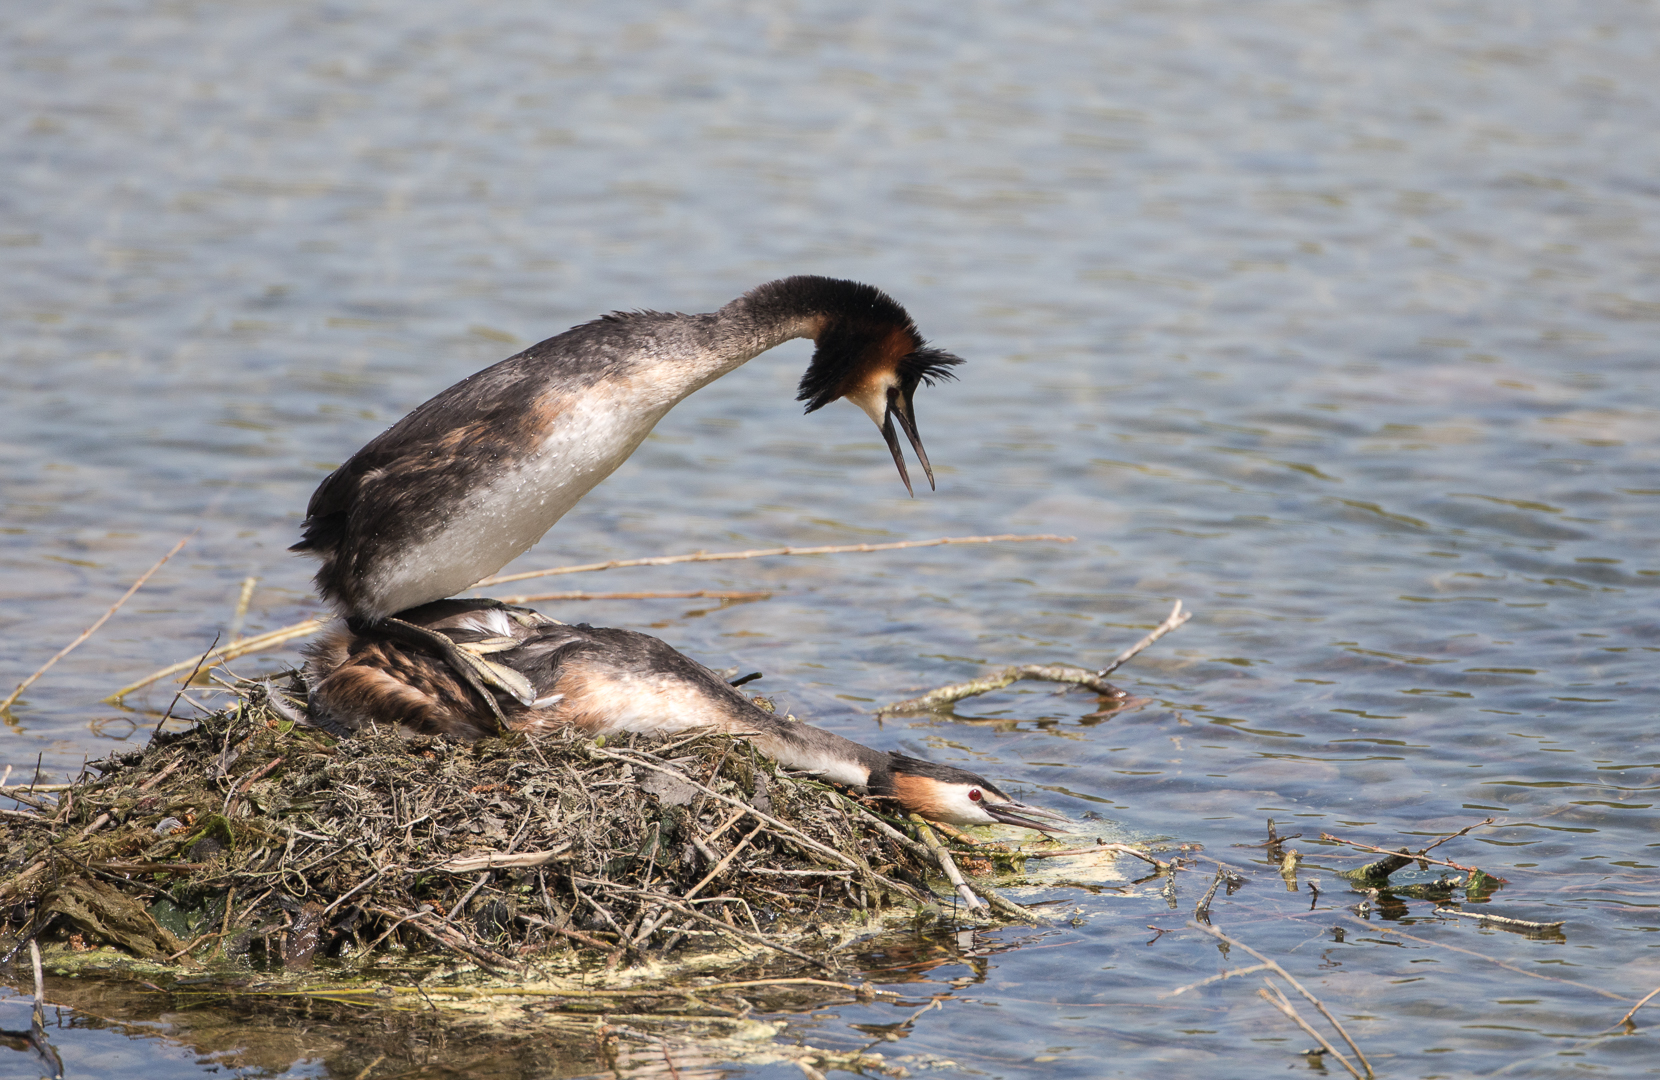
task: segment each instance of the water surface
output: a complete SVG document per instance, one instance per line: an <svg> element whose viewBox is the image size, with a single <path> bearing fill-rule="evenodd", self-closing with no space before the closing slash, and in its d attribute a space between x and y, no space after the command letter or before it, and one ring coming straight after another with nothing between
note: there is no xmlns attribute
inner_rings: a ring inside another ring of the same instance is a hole
<svg viewBox="0 0 1660 1080"><path fill-rule="evenodd" d="M54 779L143 738L172 693L157 689L127 713L96 702L114 688L225 636L277 628L315 611L307 564L284 551L321 476L406 411L461 376L609 308L711 310L764 279L805 271L870 280L899 296L934 343L969 358L960 382L918 395L939 491L908 500L868 419L844 405L804 418L790 399L809 347L795 342L699 393L514 569L685 551L1021 531L1070 533L1075 543L674 567L557 579L549 589L777 589L761 604L638 601L546 606L555 617L650 629L712 666L757 669L790 710L865 741L969 765L1064 810L1245 863L1267 817L1300 830L1311 864L1342 867L1320 830L1396 845L1496 816L1503 823L1443 849L1509 879L1493 909L1566 923L1563 940L1539 941L1434 919L1428 902L1372 919L1422 943L1345 922L1358 897L1316 868L1320 901L1257 881L1212 909L1216 923L1298 968L1390 1076L1653 1075L1660 1050L1649 1030L1581 1046L1659 983L1656 682L1660 427L1653 345L1659 310L1656 6L1623 0L892 5L134 3L34 7L3 20L5 341L0 346L0 683L8 690L86 626L181 535L194 538L98 635L41 679L7 718L5 763ZM899 1034L894 1054L937 1055L981 1076L1281 1075L1308 1042L1238 980L1163 1001L1154 996L1217 971L1215 943L1183 927L1206 875L1193 874L1170 911L1156 883L1034 892L1075 916L1046 930L928 938L906 965L867 956L874 978L919 978L907 993L955 995ZM1151 704L1098 724L1093 699L1029 683L941 717L874 723L874 704L1016 661L1104 662L1181 598L1198 617L1121 674ZM112 1033L83 1017L54 1037L74 1067L124 1040L123 1076L175 1076L190 1068L353 1076L375 1056L188 1065L190 1018ZM902 1010L858 1005L791 1019L792 1038L851 1047ZM258 578L246 621L231 620L245 578ZM236 665L252 673L295 658L292 651ZM578 1075L583 1066L542 1063L526 1075Z"/></svg>

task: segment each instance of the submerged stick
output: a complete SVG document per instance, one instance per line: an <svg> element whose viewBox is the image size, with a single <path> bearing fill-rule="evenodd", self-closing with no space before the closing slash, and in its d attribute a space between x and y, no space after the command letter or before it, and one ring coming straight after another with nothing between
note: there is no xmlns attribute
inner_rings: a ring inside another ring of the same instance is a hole
<svg viewBox="0 0 1660 1080"><path fill-rule="evenodd" d="M1106 681L1106 676L1192 617L1190 612L1183 612L1182 602L1178 599L1170 613L1157 627L1097 672L1066 665L1024 665L1012 666L974 680L942 687L915 698L883 706L876 711L877 716L938 711L959 701L1001 689L1019 680L1051 681L1084 686L1106 696L1128 697L1124 692Z"/></svg>
<svg viewBox="0 0 1660 1080"><path fill-rule="evenodd" d="M656 566L682 563L726 561L775 556L797 556L873 552L948 545L1046 541L1061 543L1074 542L1074 537L1049 534L1024 535L1001 534L989 536L945 537L926 540L805 547L790 546L719 553L698 552L687 554L606 561L489 577L474 584L479 588L532 578L640 566Z"/></svg>
<svg viewBox="0 0 1660 1080"><path fill-rule="evenodd" d="M45 1036L45 1005L42 964L37 940L31 937L30 944L35 988L30 1030L28 1034L29 1043L44 1064L48 1065L50 1080L62 1080L64 1070L61 1057Z"/></svg>
<svg viewBox="0 0 1660 1080"><path fill-rule="evenodd" d="M1462 947L1407 933L1396 928L1378 926L1351 915L1343 914L1341 918L1369 931L1381 934L1389 934L1429 946L1442 948L1478 958L1523 976L1570 985L1618 1001L1624 1001L1629 999L1605 988L1587 983L1531 971L1517 965Z"/></svg>
<svg viewBox="0 0 1660 1080"><path fill-rule="evenodd" d="M21 682L0 704L0 713L9 708L25 690L61 659L89 638L108 621L125 602L140 588L174 555L195 535L194 531L177 542L172 549L139 577L132 585L98 620Z"/></svg>
<svg viewBox="0 0 1660 1080"><path fill-rule="evenodd" d="M1310 992L1277 962L1245 944L1208 925L1193 923L1196 928L1228 944L1236 946L1270 967L1290 984L1307 1000L1311 1003L1343 1038L1365 1069L1366 1080L1370 1080L1375 1074L1370 1064L1353 1039L1319 999ZM1356 1071L1357 1078L1361 1075Z"/></svg>
<svg viewBox="0 0 1660 1080"><path fill-rule="evenodd" d="M1322 1035L1304 1020L1284 995L1266 976L1264 980L1268 989L1259 989L1257 993L1318 1042L1325 1051L1333 1056L1358 1080L1364 1080L1360 1072Z"/></svg>

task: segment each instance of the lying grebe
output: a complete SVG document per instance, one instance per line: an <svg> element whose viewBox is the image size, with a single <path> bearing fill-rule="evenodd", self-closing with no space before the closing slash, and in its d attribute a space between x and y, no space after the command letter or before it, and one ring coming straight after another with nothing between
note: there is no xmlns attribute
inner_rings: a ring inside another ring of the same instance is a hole
<svg viewBox="0 0 1660 1080"><path fill-rule="evenodd" d="M399 615L412 625L443 636L474 661L496 668L500 682L520 682L519 693L501 694L497 703L510 730L537 733L573 726L595 736L626 732L664 735L704 728L746 738L783 766L895 800L908 811L957 825L1002 823L1042 830L1069 819L1055 812L1014 801L987 779L966 770L870 748L817 727L771 715L712 671L652 636L626 630L564 625L528 609L475 598L437 601ZM415 733L475 739L498 732L496 719L447 662L378 629L336 624L307 650L306 672L313 722L341 736L377 723Z"/></svg>
<svg viewBox="0 0 1660 1080"><path fill-rule="evenodd" d="M798 388L809 413L843 397L862 408L881 430L908 491L912 490L894 423L903 430L932 486L932 472L916 427L913 398L919 383L950 377L960 358L928 347L902 306L869 284L798 275L762 285L709 314L615 313L578 326L465 379L423 404L357 452L319 484L308 505L302 539L290 549L315 554L323 562L314 580L321 595L357 628L373 627L437 650L492 708L491 675L455 652L447 637L426 633L397 613L458 594L528 550L583 496L625 461L670 409L693 392L784 341L809 336L817 347Z"/></svg>

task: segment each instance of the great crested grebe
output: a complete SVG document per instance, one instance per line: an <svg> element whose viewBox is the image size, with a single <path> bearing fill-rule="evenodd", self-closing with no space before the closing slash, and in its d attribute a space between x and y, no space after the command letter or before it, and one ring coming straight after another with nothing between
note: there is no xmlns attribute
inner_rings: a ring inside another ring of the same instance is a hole
<svg viewBox="0 0 1660 1080"><path fill-rule="evenodd" d="M666 735L702 727L746 738L781 765L898 801L906 810L958 825L1004 823L1043 831L1069 820L1063 815L1012 800L989 780L969 771L867 747L826 730L769 714L715 673L654 637L627 630L564 625L528 609L475 598L438 601L401 613L402 620L452 641L461 653L497 669L504 682L520 681L522 693L503 693L497 703L510 730L535 733L573 726L595 736L626 732ZM379 723L422 734L447 734L471 740L498 732L496 720L446 662L378 628L337 623L307 650L306 674L313 722L340 735Z"/></svg>
<svg viewBox="0 0 1660 1080"><path fill-rule="evenodd" d="M872 285L814 276L798 276L765 283L713 313L692 315L651 312L615 313L573 328L461 381L420 406L374 439L322 481L309 502L301 541L290 548L322 559L315 581L320 594L343 614L374 622L416 606L452 596L495 572L535 544L576 502L626 460L670 409L693 392L786 340L813 337L817 347L798 388L809 413L843 397L860 406L881 429L908 491L911 487L894 424L904 431L932 485L932 473L916 427L912 398L919 383L948 377L961 358L928 347L902 306Z"/></svg>
<svg viewBox="0 0 1660 1080"><path fill-rule="evenodd" d="M916 425L912 396L920 383L949 377L961 358L928 347L903 307L879 289L853 281L799 275L761 285L712 313L693 315L652 312L614 313L562 333L453 385L377 436L321 482L308 503L302 539L290 549L321 557L315 582L321 596L357 627L371 626L438 651L494 711L496 702L485 683L512 691L438 635L427 633L397 613L460 593L529 549L584 495L625 461L675 403L785 340L809 337L817 346L797 390L809 413L843 397L862 408L880 428L908 491L912 488L894 425L903 430L931 484L934 480Z"/></svg>

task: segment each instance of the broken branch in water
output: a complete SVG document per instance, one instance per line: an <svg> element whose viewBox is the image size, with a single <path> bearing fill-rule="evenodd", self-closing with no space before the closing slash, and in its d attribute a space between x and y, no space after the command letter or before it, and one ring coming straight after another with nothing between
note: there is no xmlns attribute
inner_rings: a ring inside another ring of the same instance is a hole
<svg viewBox="0 0 1660 1080"><path fill-rule="evenodd" d="M1097 677L1103 679L1136 655L1143 651L1168 633L1181 626L1191 618L1191 612L1184 612L1182 602L1177 599L1170 613L1162 622L1139 641L1124 651L1111 663L1097 673Z"/></svg>
<svg viewBox="0 0 1660 1080"><path fill-rule="evenodd" d="M1470 912L1448 907L1437 908L1438 914L1450 914L1461 917L1479 920L1484 923L1536 933L1548 933L1560 931L1566 921L1544 922L1526 920L1477 912Z"/></svg>
<svg viewBox="0 0 1660 1080"><path fill-rule="evenodd" d="M1343 1038L1364 1068L1367 1080L1375 1075L1368 1061L1357 1045L1323 1003L1275 961L1245 944L1208 925L1197 923L1190 923L1193 927L1227 944L1236 946L1270 968L1284 979L1317 1009L1320 1013ZM1361 1075L1339 1055L1340 1059L1358 1079Z"/></svg>
<svg viewBox="0 0 1660 1080"><path fill-rule="evenodd" d="M15 688L0 704L0 713L9 708L25 690L61 659L91 636L174 555L194 536L194 532L178 541L170 551L144 572L120 598L91 626L49 659Z"/></svg>
<svg viewBox="0 0 1660 1080"><path fill-rule="evenodd" d="M1425 853L1449 841L1463 836L1475 829L1496 823L1496 818L1489 817L1480 822L1464 828L1454 833L1442 837L1421 850Z"/></svg>
<svg viewBox="0 0 1660 1080"><path fill-rule="evenodd" d="M1259 989L1257 993L1319 1043L1324 1052L1331 1054L1358 1080L1362 1080L1361 1074L1328 1040L1306 1021L1273 982L1265 977L1266 989ZM1368 1076L1372 1075L1368 1067Z"/></svg>
<svg viewBox="0 0 1660 1080"><path fill-rule="evenodd" d="M1388 858L1350 872L1343 876L1384 877L1410 862L1419 862L1445 866L1468 873L1487 873L1477 868L1446 860L1431 858L1421 854L1412 854L1404 848L1398 851L1348 840L1322 831L1320 839L1384 855ZM1507 880L1488 873L1490 880L1503 884L1508 884ZM1374 868L1392 863L1387 870Z"/></svg>
<svg viewBox="0 0 1660 1080"><path fill-rule="evenodd" d="M1192 617L1190 612L1184 612L1182 602L1178 600L1169 615L1158 626L1098 672L1065 665L1023 665L1008 667L988 676L936 689L921 696L881 707L876 712L877 716L938 711L961 700L1001 689L1017 681L1026 679L1066 683L1084 686L1104 696L1124 698L1129 696L1106 681L1106 676Z"/></svg>
<svg viewBox="0 0 1660 1080"><path fill-rule="evenodd" d="M1628 1024L1639 1009L1660 994L1660 987L1658 987L1646 995L1633 1006L1621 1019L1615 1026L1622 1026Z"/></svg>

